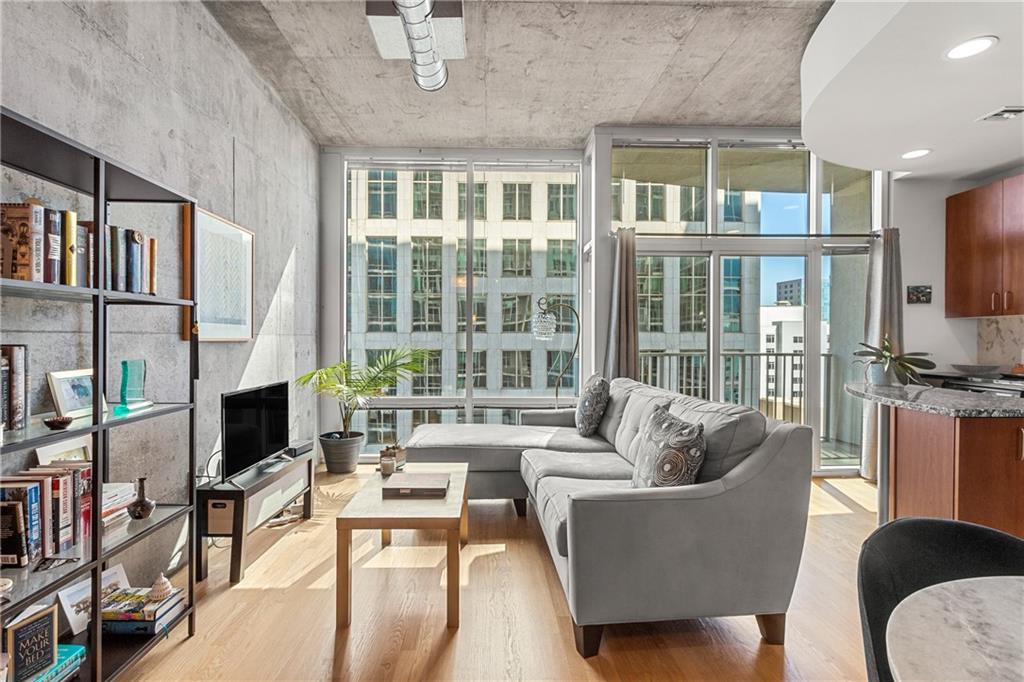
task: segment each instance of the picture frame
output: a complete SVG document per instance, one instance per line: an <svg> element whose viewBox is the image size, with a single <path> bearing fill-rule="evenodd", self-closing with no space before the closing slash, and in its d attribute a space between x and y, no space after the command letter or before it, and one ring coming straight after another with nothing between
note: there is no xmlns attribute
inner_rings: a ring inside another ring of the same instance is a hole
<svg viewBox="0 0 1024 682"><path fill-rule="evenodd" d="M93 402L93 369L83 369L47 372L46 375L52 399L58 416L81 417L91 415ZM107 404L104 397L102 401L103 413L107 413Z"/></svg>
<svg viewBox="0 0 1024 682"><path fill-rule="evenodd" d="M932 285L909 285L905 288L907 289L906 300L907 304L930 304L932 301Z"/></svg>
<svg viewBox="0 0 1024 682"><path fill-rule="evenodd" d="M193 330L188 310L183 310L182 339L188 341L193 333L198 333L199 342L244 342L253 339L255 244L255 233L204 209L195 208L195 225L189 207L184 205L182 214L183 232L183 297L192 298L192 283L195 283L196 317L197 325ZM193 238L195 242L194 263L191 255Z"/></svg>
<svg viewBox="0 0 1024 682"><path fill-rule="evenodd" d="M58 601L72 631L76 635L84 631L87 627L90 619L91 601L91 579L86 578L58 592ZM116 590L130 587L126 573L122 564L117 564L104 571L102 577L101 595L105 597Z"/></svg>
<svg viewBox="0 0 1024 682"><path fill-rule="evenodd" d="M8 679L17 682L33 679L40 673L45 671L57 661L58 623L57 604L55 603L22 616L6 627L6 643L8 654Z"/></svg>
<svg viewBox="0 0 1024 682"><path fill-rule="evenodd" d="M81 436L72 439L61 441L55 444L36 448L36 455L40 466L44 466L56 461L92 461L92 436Z"/></svg>

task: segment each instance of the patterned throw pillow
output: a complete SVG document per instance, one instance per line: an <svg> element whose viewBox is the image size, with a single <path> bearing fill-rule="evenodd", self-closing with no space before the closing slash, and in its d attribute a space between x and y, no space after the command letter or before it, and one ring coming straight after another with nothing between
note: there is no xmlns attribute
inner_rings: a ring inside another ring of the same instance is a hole
<svg viewBox="0 0 1024 682"><path fill-rule="evenodd" d="M578 433L583 436L591 436L596 432L607 406L609 398L610 384L604 377L595 374L587 380L582 390L576 410L575 421Z"/></svg>
<svg viewBox="0 0 1024 682"><path fill-rule="evenodd" d="M666 407L658 407L651 414L641 429L640 441L632 481L633 488L678 486L693 484L706 455L706 445L703 433L703 424L690 424L670 414Z"/></svg>

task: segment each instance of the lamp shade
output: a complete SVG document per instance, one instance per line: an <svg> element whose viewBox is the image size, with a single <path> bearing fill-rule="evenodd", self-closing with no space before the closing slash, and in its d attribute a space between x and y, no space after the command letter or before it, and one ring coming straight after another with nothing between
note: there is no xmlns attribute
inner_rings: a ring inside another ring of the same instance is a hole
<svg viewBox="0 0 1024 682"><path fill-rule="evenodd" d="M553 338L557 325L557 317L551 312L546 310L537 312L533 315L531 323L532 334L535 339L545 341Z"/></svg>

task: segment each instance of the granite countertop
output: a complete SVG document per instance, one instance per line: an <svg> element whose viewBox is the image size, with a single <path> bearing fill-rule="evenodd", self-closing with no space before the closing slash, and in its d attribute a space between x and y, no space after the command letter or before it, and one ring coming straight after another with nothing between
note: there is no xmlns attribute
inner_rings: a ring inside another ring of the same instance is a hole
<svg viewBox="0 0 1024 682"><path fill-rule="evenodd" d="M863 383L847 383L844 388L848 394L870 401L886 405L951 417L1024 417L1024 398L1011 398L988 393L980 393L915 385L901 386L876 386Z"/></svg>

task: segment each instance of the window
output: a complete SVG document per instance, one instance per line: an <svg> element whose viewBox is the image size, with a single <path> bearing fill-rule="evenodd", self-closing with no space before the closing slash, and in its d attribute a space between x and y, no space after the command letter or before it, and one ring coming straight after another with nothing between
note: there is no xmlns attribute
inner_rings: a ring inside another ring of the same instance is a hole
<svg viewBox="0 0 1024 682"><path fill-rule="evenodd" d="M680 220L686 222L698 222L703 223L705 220L705 194L704 187L680 186Z"/></svg>
<svg viewBox="0 0 1024 682"><path fill-rule="evenodd" d="M618 180L612 180L612 187L611 195L612 201L612 221L622 221L622 183Z"/></svg>
<svg viewBox="0 0 1024 682"><path fill-rule="evenodd" d="M395 444L397 440L396 415L396 410L369 410L367 414L367 446L378 446Z"/></svg>
<svg viewBox="0 0 1024 682"><path fill-rule="evenodd" d="M708 274L707 270L708 258L704 256L680 257L680 332L704 332L707 328Z"/></svg>
<svg viewBox="0 0 1024 682"><path fill-rule="evenodd" d="M825 234L868 234L871 230L871 171L842 167L824 160L822 176L822 220L821 231Z"/></svg>
<svg viewBox="0 0 1024 682"><path fill-rule="evenodd" d="M352 218L352 178L351 173L346 173L346 218Z"/></svg>
<svg viewBox="0 0 1024 682"><path fill-rule="evenodd" d="M575 184L560 184L550 183L547 185L548 191L548 220L575 220L575 192L576 188Z"/></svg>
<svg viewBox="0 0 1024 682"><path fill-rule="evenodd" d="M531 294L503 294L501 299L502 303L502 332L529 332L532 314L531 305Z"/></svg>
<svg viewBox="0 0 1024 682"><path fill-rule="evenodd" d="M412 237L412 332L422 332L441 331L442 299L442 239L438 237Z"/></svg>
<svg viewBox="0 0 1024 682"><path fill-rule="evenodd" d="M423 371L412 376L412 395L441 395L442 383L442 363L440 350L429 350L423 365Z"/></svg>
<svg viewBox="0 0 1024 682"><path fill-rule="evenodd" d="M576 273L576 239L548 239L547 244L547 277L574 277Z"/></svg>
<svg viewBox="0 0 1024 682"><path fill-rule="evenodd" d="M531 387L531 351L515 350L511 351L505 350L502 353L502 388L521 389Z"/></svg>
<svg viewBox="0 0 1024 682"><path fill-rule="evenodd" d="M775 347L769 346L770 347L766 347L765 352L768 353L775 353Z"/></svg>
<svg viewBox="0 0 1024 682"><path fill-rule="evenodd" d="M661 257L649 256L638 256L636 265L637 275L638 323L640 332L659 332L663 330L664 310L664 261Z"/></svg>
<svg viewBox="0 0 1024 682"><path fill-rule="evenodd" d="M427 410L420 409L411 411L412 423L412 429L422 424L436 424L441 423L441 410Z"/></svg>
<svg viewBox="0 0 1024 682"><path fill-rule="evenodd" d="M718 190L719 213L722 217L721 232L738 233L788 235L808 234L809 198L809 152L801 149L781 149L774 147L731 147L720 143L718 154Z"/></svg>
<svg viewBox="0 0 1024 682"><path fill-rule="evenodd" d="M766 334L765 338L765 342L769 344L775 343L775 335L773 334Z"/></svg>
<svg viewBox="0 0 1024 682"><path fill-rule="evenodd" d="M486 183L474 183L474 218L477 220L486 220L487 216L487 187ZM458 183L458 220L464 220L466 216L466 183Z"/></svg>
<svg viewBox="0 0 1024 682"><path fill-rule="evenodd" d="M367 239L367 331L376 331L393 332L396 328L397 289L397 239L389 237L376 237Z"/></svg>
<svg viewBox="0 0 1024 682"><path fill-rule="evenodd" d="M487 350L473 351L473 389L487 389ZM463 390L466 386L466 351L457 351L457 360L458 368L457 387Z"/></svg>
<svg viewBox="0 0 1024 682"><path fill-rule="evenodd" d="M636 182L636 211L635 216L637 221L665 221L665 185L646 182Z"/></svg>
<svg viewBox="0 0 1024 682"><path fill-rule="evenodd" d="M472 311L473 327L473 332L486 332L487 294L474 294ZM462 299L458 308L458 332L466 332L465 299Z"/></svg>
<svg viewBox="0 0 1024 682"><path fill-rule="evenodd" d="M662 354L657 351L642 351L639 358L640 382L653 386L661 386L659 383L659 364Z"/></svg>
<svg viewBox="0 0 1024 682"><path fill-rule="evenodd" d="M739 191L726 191L724 196L723 213L723 222L743 222L743 194Z"/></svg>
<svg viewBox="0 0 1024 682"><path fill-rule="evenodd" d="M556 333L573 333L575 330L575 317L570 310L566 306L570 306L575 310L575 297L570 294L548 294L546 297L548 305L554 307L553 313L557 320L555 329Z"/></svg>
<svg viewBox="0 0 1024 682"><path fill-rule="evenodd" d="M529 239L504 239L502 250L502 275L506 277L531 277L532 261L531 244Z"/></svg>
<svg viewBox="0 0 1024 682"><path fill-rule="evenodd" d="M722 298L723 332L742 332L741 320L742 306L742 283L742 272L741 259L737 257L727 257L722 259L723 276L722 281ZM767 352L774 352L772 349Z"/></svg>
<svg viewBox="0 0 1024 682"><path fill-rule="evenodd" d="M393 219L397 217L397 171L391 170L378 170L367 171L368 199L368 210L367 217L371 219Z"/></svg>
<svg viewBox="0 0 1024 682"><path fill-rule="evenodd" d="M503 220L521 220L526 221L531 219L531 185L527 183L503 183Z"/></svg>
<svg viewBox="0 0 1024 682"><path fill-rule="evenodd" d="M473 275L479 277L486 277L487 273L487 254L486 239L474 239L473 252ZM466 275L466 264L467 258L466 243L466 239L458 239L457 246L457 269L459 275Z"/></svg>
<svg viewBox="0 0 1024 682"><path fill-rule="evenodd" d="M802 344L804 341L804 337L802 336L794 336L793 338L793 342L796 343Z"/></svg>
<svg viewBox="0 0 1024 682"><path fill-rule="evenodd" d="M443 175L438 171L416 171L413 178L413 219L431 219L438 220L442 219Z"/></svg>
<svg viewBox="0 0 1024 682"><path fill-rule="evenodd" d="M570 351L558 351L547 351L547 364L548 368L547 383L547 388L554 388L559 374L569 361ZM574 357L572 365L562 378L561 383L561 389L570 389L575 387L575 378L577 361Z"/></svg>
<svg viewBox="0 0 1024 682"><path fill-rule="evenodd" d="M366 365L369 366L375 364L386 351L382 349L366 349ZM383 390L385 395L394 396L397 388L396 384L392 384Z"/></svg>

